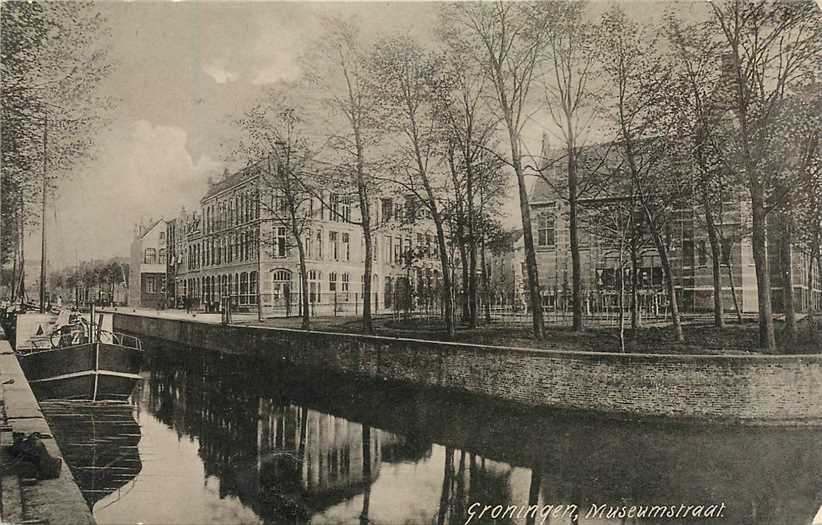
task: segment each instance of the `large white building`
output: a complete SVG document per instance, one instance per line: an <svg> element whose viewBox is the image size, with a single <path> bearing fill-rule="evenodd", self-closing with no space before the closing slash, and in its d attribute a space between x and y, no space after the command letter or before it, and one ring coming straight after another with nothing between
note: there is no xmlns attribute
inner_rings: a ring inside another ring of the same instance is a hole
<svg viewBox="0 0 822 525"><path fill-rule="evenodd" d="M181 215L175 222L175 246L168 252L176 254L173 261L174 287L178 305L185 296L194 308L216 311L222 298L229 297L239 311L255 311L261 306L264 316L300 314L302 293L308 293L313 315L356 314L362 309L365 246L356 199L324 190L301 205L307 218L301 226L308 272L308 290L301 290L299 275L299 255L288 223L276 217L278 192L265 184L259 162L212 184L201 201L199 212ZM440 277L436 238L433 226L412 199L383 196L372 201L370 215L374 226L372 308L374 312L407 307L433 308Z"/></svg>

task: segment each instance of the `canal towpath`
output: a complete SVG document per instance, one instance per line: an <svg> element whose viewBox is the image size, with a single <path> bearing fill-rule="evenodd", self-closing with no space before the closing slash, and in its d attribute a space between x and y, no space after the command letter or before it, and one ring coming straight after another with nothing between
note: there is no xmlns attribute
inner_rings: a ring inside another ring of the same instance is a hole
<svg viewBox="0 0 822 525"><path fill-rule="evenodd" d="M28 478L16 468L15 458L10 455L8 448L12 443L14 433L29 434L33 432L39 432L46 449L52 457L63 457L58 445L11 347L0 328L0 466L0 523L58 524L65 523L94 525L95 521L68 467L64 461L58 478L40 480Z"/></svg>

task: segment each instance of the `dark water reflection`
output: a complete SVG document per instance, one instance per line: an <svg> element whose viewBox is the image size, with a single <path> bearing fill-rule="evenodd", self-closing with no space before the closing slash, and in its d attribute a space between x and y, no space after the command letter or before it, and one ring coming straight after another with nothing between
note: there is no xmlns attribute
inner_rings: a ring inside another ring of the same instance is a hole
<svg viewBox="0 0 822 525"><path fill-rule="evenodd" d="M579 505L580 516L551 516L544 523L684 523L674 519L597 519L585 517L590 505L726 505L722 518L690 522L776 525L811 524L822 502L822 431L723 429L608 422L544 411L515 409L508 405L410 388L358 382L325 373L288 369L242 357L149 344L147 379L135 396L134 417L143 432L138 448L142 468L128 487L97 502L93 509L98 523L296 523L463 524L476 511L470 523L528 523L527 519L477 517L484 505Z"/></svg>

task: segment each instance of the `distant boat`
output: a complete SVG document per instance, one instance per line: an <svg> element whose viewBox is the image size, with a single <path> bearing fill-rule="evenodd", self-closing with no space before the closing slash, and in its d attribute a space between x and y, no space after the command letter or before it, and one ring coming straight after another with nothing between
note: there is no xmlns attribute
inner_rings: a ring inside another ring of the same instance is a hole
<svg viewBox="0 0 822 525"><path fill-rule="evenodd" d="M55 321L47 314L25 314L17 317L17 338L16 353L22 369L38 400L55 399L127 400L135 386L142 378L139 373L143 357L141 341L134 336L101 330L102 319L97 323L87 321L81 315L63 310Z"/></svg>

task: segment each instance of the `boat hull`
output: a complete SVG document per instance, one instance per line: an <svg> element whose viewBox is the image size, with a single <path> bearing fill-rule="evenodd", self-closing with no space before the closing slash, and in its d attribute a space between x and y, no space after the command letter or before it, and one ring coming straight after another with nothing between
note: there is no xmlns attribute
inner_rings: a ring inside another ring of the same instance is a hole
<svg viewBox="0 0 822 525"><path fill-rule="evenodd" d="M124 400L129 397L137 382L141 380L139 373L143 354L141 350L114 344L99 342L32 352L18 355L22 370L38 399L79 399L102 400Z"/></svg>

